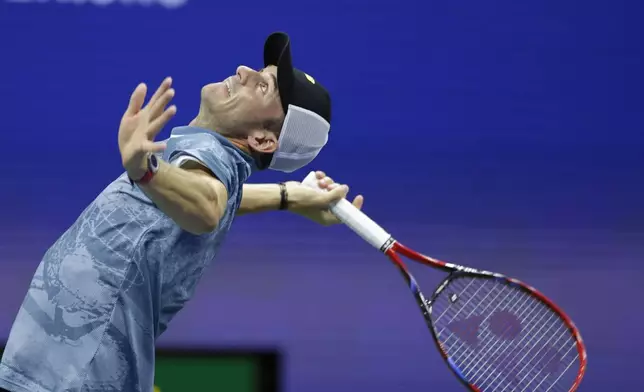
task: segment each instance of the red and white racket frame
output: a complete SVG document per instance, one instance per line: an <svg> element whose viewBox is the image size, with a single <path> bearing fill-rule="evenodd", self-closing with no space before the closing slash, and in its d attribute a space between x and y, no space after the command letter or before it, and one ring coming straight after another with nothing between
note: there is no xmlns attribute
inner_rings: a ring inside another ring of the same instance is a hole
<svg viewBox="0 0 644 392"><path fill-rule="evenodd" d="M449 358L447 352L438 339L437 333L430 318L432 302L441 293L451 280L458 276L469 275L500 280L507 284L515 286L537 298L559 316L576 340L576 347L580 360L579 370L574 382L569 391L573 392L577 390L585 373L587 362L587 352L579 330L569 316L558 306L541 292L517 279L507 277L501 274L472 268L445 262L419 253L396 241L390 234L364 213L344 198L330 205L331 212L342 222L373 247L390 258L393 263L398 267L408 283L422 309L424 317L432 333L433 338L442 356L456 376L473 391L481 392L479 388L468 381L457 367ZM425 298L413 277L399 255L404 256L416 262L449 272L448 276L440 283L430 299ZM322 191L318 184L315 172L310 172L302 182L305 186Z"/></svg>

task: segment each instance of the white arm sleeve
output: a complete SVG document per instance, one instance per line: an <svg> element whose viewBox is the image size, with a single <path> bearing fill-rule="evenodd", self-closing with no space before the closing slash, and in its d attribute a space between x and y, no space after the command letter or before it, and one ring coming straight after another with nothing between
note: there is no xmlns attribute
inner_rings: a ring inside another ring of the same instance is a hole
<svg viewBox="0 0 644 392"><path fill-rule="evenodd" d="M185 164L189 162L196 162L204 166L205 166L201 161L193 157L189 156L183 155L172 161L171 164L177 167L181 167Z"/></svg>

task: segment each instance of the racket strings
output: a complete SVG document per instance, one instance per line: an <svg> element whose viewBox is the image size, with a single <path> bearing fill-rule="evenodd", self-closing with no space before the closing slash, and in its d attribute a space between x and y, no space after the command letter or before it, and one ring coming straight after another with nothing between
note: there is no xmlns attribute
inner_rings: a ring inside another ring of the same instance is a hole
<svg viewBox="0 0 644 392"><path fill-rule="evenodd" d="M510 392L515 391L566 391L573 385L576 374L575 364L580 365L575 338L559 315L537 298L516 286L507 284L502 280L472 277L460 277L452 280L435 300L432 309L432 318L438 341L466 379L484 391Z"/></svg>
<svg viewBox="0 0 644 392"><path fill-rule="evenodd" d="M495 345L495 335L489 330L485 330L483 334L487 340L482 350L479 351L479 361L483 360L486 356L495 355L503 355L505 351L498 352L501 348L506 349L511 346L505 342L501 344ZM517 306L511 308L519 318L524 317L534 309L534 304L529 299L524 297L523 299L517 301ZM489 368L491 365L489 363L487 367L481 366L478 371L472 374L471 377L475 377ZM534 317L529 320L531 322L543 322L543 313L537 321ZM519 344L524 343L525 336L530 336L526 334L518 343ZM474 362L470 365L473 368L479 364L478 362ZM514 293L518 296L518 292ZM466 373L469 377L470 373ZM506 331L507 327L503 330ZM527 332L533 332L531 330ZM479 379L478 381L483 381Z"/></svg>
<svg viewBox="0 0 644 392"><path fill-rule="evenodd" d="M483 374L484 370L490 373L487 378L489 381L489 375L494 375L494 372L489 371L492 366L490 363L487 367L479 366L479 363L472 362L471 364L464 369L467 378L474 382L479 383L486 380L481 380L479 376ZM497 352L490 352L493 346L489 346L490 339L486 338L490 336L489 330L484 334L487 336L482 336L484 343L483 347L479 351L479 355L477 355L479 361L487 356L497 353L502 346L498 346L493 350ZM521 381L524 381L529 376L534 376L534 372L525 375ZM522 343L534 346L533 341L524 341ZM522 308L522 315L531 308ZM468 367L472 368L471 370L476 370L476 372L472 374ZM518 372L525 370L526 369L514 369ZM501 379L500 381L502 384L505 380ZM511 358L512 360L516 360L518 358ZM471 357L471 353L467 355ZM464 358L467 360L471 358ZM544 320L538 320L541 322ZM496 376L498 376L497 372Z"/></svg>
<svg viewBox="0 0 644 392"><path fill-rule="evenodd" d="M525 374L517 383L518 386L525 384L525 387L520 391L525 391L534 381L538 381L538 377L546 370L545 366L540 368L536 365L542 362L548 363L556 358L559 353L550 351L543 348L550 347L558 347L566 343L569 333L566 329L562 331L559 325L557 334L553 334L545 343L540 342L543 337L538 341L527 343L531 344L530 348L508 373L499 381L501 383L506 381L510 374L515 371L519 377L525 370ZM517 366L525 360L531 350L535 349L539 344L540 346L537 352L524 364L522 368L517 370ZM543 376L537 387L541 386L548 378ZM512 390L509 385L500 391ZM569 350L565 355L575 346L574 341ZM555 341L551 340L556 337Z"/></svg>
<svg viewBox="0 0 644 392"><path fill-rule="evenodd" d="M504 342L495 345L495 335L488 329L482 333L481 338L483 342L481 349L477 351L471 350L469 355L462 361L467 362L474 353L478 359L476 362L472 361L469 365L466 365L464 370L467 377L473 379L477 377L491 366L491 363L486 366L479 366L480 363L486 356L498 354L499 349L503 348L508 346ZM517 301L517 307L511 309L516 311L518 317L524 316L529 310L531 304L525 299L522 301ZM515 297L518 297L518 293L514 291ZM460 346L464 348L468 347L464 345ZM507 330L507 326L503 331L504 332ZM528 304L528 307L523 306ZM475 372L470 374L471 371Z"/></svg>
<svg viewBox="0 0 644 392"><path fill-rule="evenodd" d="M473 383L479 385L485 384L485 381L489 381L490 376L496 375L497 380L500 373L494 372L493 363L491 363L486 366L481 366L480 361L487 357L496 354L489 351L495 346L487 344L477 354L478 359L477 362L472 362L463 369L464 374L468 380ZM530 372L529 374L526 374L522 381L529 376L534 376L534 372ZM482 376L487 374L486 380L481 380L480 376ZM471 356L471 352L466 359L462 362L466 362ZM503 346L500 345L493 350L496 351ZM498 383L503 383L506 379L500 379ZM517 369L518 372L525 370L523 369ZM531 344L531 341L522 343ZM486 331L487 335L490 335L489 331ZM471 370L475 370L475 372L471 374ZM511 358L511 360L516 360L516 358ZM486 339L488 343L490 339Z"/></svg>
<svg viewBox="0 0 644 392"><path fill-rule="evenodd" d="M511 345L506 344L498 345L495 349L493 345L487 344L477 353L478 360L465 367L476 371L471 373L470 369L464 369L465 375L470 381L478 385L493 384L507 385L507 377L502 377L503 373L500 373L493 368L494 362L486 364L488 366L481 366L481 361L488 357L502 358L507 352ZM505 372L506 375L516 372L517 376L522 377L517 384L519 386L528 379L533 380L541 374L533 369L538 369L530 363L526 364L519 369L516 368L527 359L525 355L521 358L516 358L521 353L515 351L513 356L507 361L510 363L515 363L514 367ZM525 336L519 343L528 346L531 350L539 343L534 339L527 340ZM541 318L537 320L533 319L529 321L538 323L549 322L552 320L543 320L544 313ZM526 336L532 336L535 332L533 327ZM507 390L511 387L503 388L498 385L494 389ZM535 309L533 307L523 309L523 313L518 315L524 315L528 309ZM489 330L485 332L490 336ZM485 379L480 378L486 374ZM534 317L539 317L537 312ZM523 374L524 371L529 373ZM493 349L493 353L489 351Z"/></svg>
<svg viewBox="0 0 644 392"><path fill-rule="evenodd" d="M465 342L455 344L452 354L457 358L459 354L463 354L462 350L466 350L470 352L460 361L464 363L462 370L464 374L470 381L475 381L472 379L484 370L484 367L476 367L480 361L490 354L490 350L494 348L495 336L489 330L485 330L480 336L479 340L483 342L479 346L479 350L470 350ZM494 298L494 301L504 291L511 291L509 290L504 290L503 286L494 285L492 288L491 293L498 287L502 287L501 288ZM509 294L505 296L504 300L513 300L518 296L518 292L516 290L512 290L513 298L508 298ZM488 316L481 322L485 322L490 317L492 313L488 311ZM472 307L469 316L476 311L476 307ZM500 305L499 301L493 310L497 310ZM453 337L457 338L455 334L450 334L448 338ZM485 370L490 370L491 364L489 364ZM497 346L495 350L496 352L501 346ZM475 362L476 357L478 357L478 361ZM488 309L481 309L484 312ZM474 353L475 358L471 358ZM474 374L470 373L475 370ZM525 304L526 300L522 303Z"/></svg>
<svg viewBox="0 0 644 392"><path fill-rule="evenodd" d="M509 360L515 362L514 366L506 371L506 374L499 379L499 374L490 382L495 382L500 385L507 385L500 391L519 390L524 390L529 387L532 382L536 380L538 381L538 377L543 373L543 368L539 370L538 364L542 362L547 363L555 359L558 354L544 349L549 344L555 347L559 344L566 343L560 338L567 338L568 331L560 331L559 337L556 341L552 342L552 338L540 346L537 352L531 358L527 358L527 362L519 369L518 366L525 361L528 354L542 342L531 339L525 343L530 347L523 356L517 360L517 356L521 354L518 352ZM519 378L524 371L526 373L518 381L514 380L517 388L511 388L513 383L504 384L512 374ZM538 384L540 387L548 378L544 376ZM524 382L526 384L523 389L519 389Z"/></svg>

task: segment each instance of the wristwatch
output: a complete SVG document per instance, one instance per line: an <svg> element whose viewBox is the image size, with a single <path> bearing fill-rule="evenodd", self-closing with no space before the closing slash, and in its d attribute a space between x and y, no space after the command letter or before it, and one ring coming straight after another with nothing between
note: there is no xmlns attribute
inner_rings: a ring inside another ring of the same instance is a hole
<svg viewBox="0 0 644 392"><path fill-rule="evenodd" d="M147 170L145 174L138 180L134 180L130 179L132 183L145 184L149 182L155 175L159 168L159 162L157 157L153 154L148 154L147 159Z"/></svg>

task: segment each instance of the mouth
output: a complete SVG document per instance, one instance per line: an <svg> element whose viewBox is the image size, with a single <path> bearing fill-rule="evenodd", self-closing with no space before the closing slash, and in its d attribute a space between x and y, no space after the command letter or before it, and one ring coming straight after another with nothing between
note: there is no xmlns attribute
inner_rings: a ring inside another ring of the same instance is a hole
<svg viewBox="0 0 644 392"><path fill-rule="evenodd" d="M224 82L225 85L227 90L228 97L230 97L232 94L232 89L230 84L230 80L228 77Z"/></svg>

